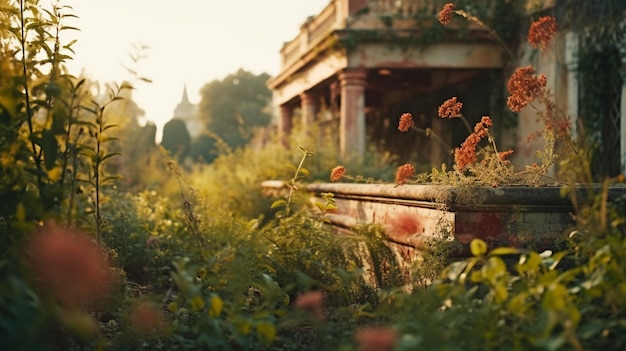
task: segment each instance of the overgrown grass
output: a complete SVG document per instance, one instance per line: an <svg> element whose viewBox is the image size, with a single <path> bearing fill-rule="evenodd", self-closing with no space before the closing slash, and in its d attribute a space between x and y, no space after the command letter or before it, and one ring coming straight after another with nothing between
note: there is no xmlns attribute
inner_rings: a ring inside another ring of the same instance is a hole
<svg viewBox="0 0 626 351"><path fill-rule="evenodd" d="M248 147L224 153L212 164L186 169L166 159L162 168L155 163L143 171L162 172L166 181L154 176L155 190L127 191L115 185L117 173L104 162L115 154L105 146L115 141L109 138L105 103L89 113L89 93L80 89L84 83L69 75L59 76L65 58L60 47L71 51L71 44L56 46L54 30L65 17L58 15L65 7L42 12L37 1L16 1L1 13L15 28L2 32L4 65L0 67L2 87L0 94L1 139L0 272L0 345L9 350L392 350L621 350L626 348L626 282L625 199L608 202L609 183L586 201L575 201L577 228L566 239L568 244L563 251L538 253L524 248L488 248L479 239L471 243L472 258L452 263L446 262L445 247L437 246L416 265L411 280L406 277L378 226L365 226L350 232L336 232L312 207L300 186L301 182L328 181L328 170L339 162L361 176L357 181L391 181L395 167L393 158L383 153L360 160L341 160L324 141L293 137L291 149L274 142L260 149ZM259 182L269 179L285 180L291 191L285 208L272 207L273 199L263 197ZM42 108L49 113L46 124L32 124L35 111L27 106ZM30 50L47 53L48 61L24 54ZM315 156L298 151L298 140L304 150L314 150ZM51 64L51 70L38 69Z"/></svg>

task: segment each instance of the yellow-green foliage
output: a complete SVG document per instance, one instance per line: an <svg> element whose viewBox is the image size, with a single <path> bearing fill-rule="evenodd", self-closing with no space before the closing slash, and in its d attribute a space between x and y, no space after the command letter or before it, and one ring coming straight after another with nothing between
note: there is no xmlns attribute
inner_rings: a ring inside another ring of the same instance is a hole
<svg viewBox="0 0 626 351"><path fill-rule="evenodd" d="M355 232L337 232L312 211L300 183L328 180L330 168L341 163L353 174L364 174L357 181L390 180L393 159L372 149L364 160L341 160L334 150L333 134L327 139L301 138L295 132L287 149L279 142L224 151L211 165L180 166L164 157L160 166L151 153L145 171L159 176L146 176L106 166L117 150L104 104L90 104L85 82L63 74L63 50L48 45L66 7L43 11L36 0L0 1L2 21L14 27L0 30L2 60L0 64L0 295L0 345L8 350L366 350L375 343L385 350L626 350L626 218L626 198L608 202L608 180L600 191L590 185L585 200L570 191L577 221L562 252L539 252L516 248L490 248L479 239L470 243L472 257L447 265L448 247L431 243L432 254L424 259L411 289L378 227L362 227ZM284 210L271 208L272 199L262 196L260 182L270 179L285 180L291 188ZM49 220L57 220L54 235L63 234L65 243L51 242L33 251L31 231ZM82 290L91 291L102 284L104 298L82 303L71 298ZM80 229L93 237L80 240L82 250L67 254ZM49 107L46 123L34 124L35 108ZM43 272L48 269L78 291L67 291ZM138 178L122 187L115 171ZM332 194L325 194L327 203L318 205L320 210L334 210ZM19 28L44 41L24 42ZM574 176L583 160L569 162L567 170ZM91 262L106 253L104 271ZM49 60L35 61L32 52L45 52ZM444 169L433 175L443 181L452 176ZM488 167L499 160L487 157L483 166ZM152 189L132 193L143 185ZM32 262L44 262L50 265L37 267ZM117 101L119 90L109 100ZM71 52L71 43L62 47Z"/></svg>

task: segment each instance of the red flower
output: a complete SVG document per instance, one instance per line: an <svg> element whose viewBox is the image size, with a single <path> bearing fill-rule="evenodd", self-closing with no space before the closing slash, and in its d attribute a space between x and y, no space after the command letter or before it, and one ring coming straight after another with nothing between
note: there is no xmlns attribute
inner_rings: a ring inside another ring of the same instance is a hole
<svg viewBox="0 0 626 351"><path fill-rule="evenodd" d="M498 153L498 156L499 160L504 161L508 161L507 159L512 153L513 155L513 150L509 150L507 151L503 151Z"/></svg>
<svg viewBox="0 0 626 351"><path fill-rule="evenodd" d="M546 77L542 74L535 76L535 71L532 66L516 68L516 70L508 81L507 86L510 96L508 97L507 104L511 111L518 112L543 92L547 82Z"/></svg>
<svg viewBox="0 0 626 351"><path fill-rule="evenodd" d="M405 113L401 115L399 122L398 130L402 132L407 132L413 124L414 124L412 115L409 113Z"/></svg>
<svg viewBox="0 0 626 351"><path fill-rule="evenodd" d="M528 42L535 48L545 49L551 40L554 34L557 30L557 26L555 18L551 16L544 16L533 22L530 27L528 33Z"/></svg>
<svg viewBox="0 0 626 351"><path fill-rule="evenodd" d="M298 296L295 302L295 306L304 310L308 312L315 317L319 319L325 319L325 314L323 308L323 303L324 297L322 291L311 291Z"/></svg>
<svg viewBox="0 0 626 351"><path fill-rule="evenodd" d="M330 179L332 183L333 182L340 180L344 175L346 171L345 167L343 166L335 166L331 171Z"/></svg>
<svg viewBox="0 0 626 351"><path fill-rule="evenodd" d="M397 168L395 182L400 185L404 184L413 176L415 172L415 168L410 164L405 164Z"/></svg>
<svg viewBox="0 0 626 351"><path fill-rule="evenodd" d="M443 7L439 14L439 22L444 25L446 25L450 23L451 22L451 18L454 12L454 7L456 6L452 3L448 3L443 6Z"/></svg>
<svg viewBox="0 0 626 351"><path fill-rule="evenodd" d="M463 103L457 101L457 97L452 97L444 102L438 109L438 115L442 118L453 118L461 116L461 111Z"/></svg>
<svg viewBox="0 0 626 351"><path fill-rule="evenodd" d="M387 327L373 326L367 326L369 327L364 327L357 331L355 335L355 340L358 344L359 350L366 351L388 351L393 349L398 338L398 333L393 329Z"/></svg>
<svg viewBox="0 0 626 351"><path fill-rule="evenodd" d="M483 116L480 122L477 123L474 128L474 132L467 137L465 141L461 145L461 147L455 149L454 157L457 170L462 171L468 166L476 162L478 158L476 151L477 146L481 139L488 135L488 127L492 126L493 123L489 116Z"/></svg>
<svg viewBox="0 0 626 351"><path fill-rule="evenodd" d="M163 313L150 303L146 302L141 302L136 304L131 308L130 315L130 322L131 326L136 333L145 335L157 332L164 329L165 325L165 317Z"/></svg>
<svg viewBox="0 0 626 351"><path fill-rule="evenodd" d="M54 297L64 304L70 306L78 306L87 304L96 300L106 294L110 288L111 274L106 257L101 252L97 244L90 238L75 230L59 227L53 223L46 223L34 236L28 247L29 263L33 273L33 278Z"/></svg>

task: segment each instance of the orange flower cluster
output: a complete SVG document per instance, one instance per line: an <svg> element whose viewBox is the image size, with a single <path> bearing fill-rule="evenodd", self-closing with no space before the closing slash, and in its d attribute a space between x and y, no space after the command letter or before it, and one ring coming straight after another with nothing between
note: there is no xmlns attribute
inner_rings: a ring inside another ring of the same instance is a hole
<svg viewBox="0 0 626 351"><path fill-rule="evenodd" d="M507 159L512 153L513 155L513 150L508 150L506 151L498 152L498 157L500 161L502 161L507 164L511 161L509 161Z"/></svg>
<svg viewBox="0 0 626 351"><path fill-rule="evenodd" d="M332 183L340 180L345 174L346 170L344 166L339 165L339 166L334 167L331 171L330 179Z"/></svg>
<svg viewBox="0 0 626 351"><path fill-rule="evenodd" d="M454 12L455 5L452 3L448 3L443 6L443 7L439 14L439 22L444 25L450 24L452 16Z"/></svg>
<svg viewBox="0 0 626 351"><path fill-rule="evenodd" d="M551 16L544 16L533 22L530 27L528 33L528 42L535 48L539 48L543 50L547 47L557 29L557 24L555 18Z"/></svg>
<svg viewBox="0 0 626 351"><path fill-rule="evenodd" d="M355 335L355 340L360 350L367 351L389 351L393 349L398 338L398 332L392 328L377 326L367 326L358 330Z"/></svg>
<svg viewBox="0 0 626 351"><path fill-rule="evenodd" d="M298 296L295 302L295 306L302 309L306 311L318 319L325 319L325 314L323 308L323 303L324 297L322 291L311 291L304 294Z"/></svg>
<svg viewBox="0 0 626 351"><path fill-rule="evenodd" d="M59 227L53 223L48 223L37 232L28 247L29 263L36 281L54 297L66 306L85 306L103 296L108 292L112 278L106 257L102 254L97 244L88 237L77 231Z"/></svg>
<svg viewBox="0 0 626 351"><path fill-rule="evenodd" d="M535 72L534 68L530 66L517 68L507 83L507 88L510 95L507 100L507 106L514 112L519 112L529 103L533 101L539 94L543 92L547 82L546 77L542 74L535 76Z"/></svg>
<svg viewBox="0 0 626 351"><path fill-rule="evenodd" d="M469 135L463 143L462 143L460 148L456 148L454 155L456 166L459 171L463 171L467 166L476 162L478 157L476 153L476 148L481 139L488 135L488 127L491 127L493 123L489 116L483 116L480 122L475 125L473 133Z"/></svg>
<svg viewBox="0 0 626 351"><path fill-rule="evenodd" d="M457 97L452 97L444 102L438 109L438 113L439 117L444 118L453 118L461 116L461 111L463 103L457 101Z"/></svg>
<svg viewBox="0 0 626 351"><path fill-rule="evenodd" d="M401 185L406 183L415 173L415 169L412 165L407 163L397 168L396 173L395 181L396 183Z"/></svg>
<svg viewBox="0 0 626 351"><path fill-rule="evenodd" d="M398 130L402 132L407 132L413 124L414 124L412 115L409 113L406 113L402 114L399 121Z"/></svg>

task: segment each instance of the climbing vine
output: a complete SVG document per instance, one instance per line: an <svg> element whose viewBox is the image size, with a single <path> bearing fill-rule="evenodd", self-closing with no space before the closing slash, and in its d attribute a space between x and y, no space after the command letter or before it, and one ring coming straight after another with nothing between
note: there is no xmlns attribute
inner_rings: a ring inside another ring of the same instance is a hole
<svg viewBox="0 0 626 351"><path fill-rule="evenodd" d="M384 13L377 16L386 30L360 30L348 28L339 32L339 42L342 48L349 52L357 48L360 43L375 41L383 41L392 48L408 49L417 47L422 48L447 40L461 39L466 40L481 40L481 37L471 37L469 21L459 21L454 29L445 28L437 24L437 13L432 12L434 7L437 11L442 7L431 4L425 4L411 13ZM486 25L495 30L506 43L512 46L517 45L518 33L523 13L519 2L507 0L486 0L478 1L467 0L456 2L457 7L467 9L471 14L484 20ZM415 22L411 29L400 29L394 28L394 21L411 19ZM354 15L356 17L370 14L370 9L366 7ZM433 3L440 3L434 0Z"/></svg>
<svg viewBox="0 0 626 351"><path fill-rule="evenodd" d="M593 2L578 0L567 0L558 4L555 10L560 25L576 35L578 42L576 63L579 91L578 95L579 119L582 128L581 132L586 138L586 142L591 148L592 164L591 164L593 176L598 179L608 176L614 176L620 173L623 161L620 154L620 117L621 91L626 75L623 62L626 62L626 20L626 3L622 0L598 0Z"/></svg>

